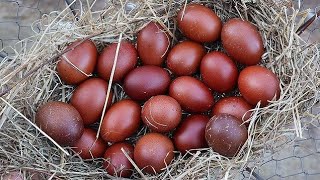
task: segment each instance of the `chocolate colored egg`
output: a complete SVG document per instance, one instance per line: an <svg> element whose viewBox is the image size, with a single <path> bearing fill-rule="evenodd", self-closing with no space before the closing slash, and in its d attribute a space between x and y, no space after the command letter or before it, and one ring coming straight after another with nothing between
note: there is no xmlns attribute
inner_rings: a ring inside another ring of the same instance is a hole
<svg viewBox="0 0 320 180"><path fill-rule="evenodd" d="M161 172L163 168L170 164L174 157L174 146L172 142L167 136L157 133L150 133L141 137L137 142L134 151L134 160L138 167L144 171L144 172L152 174L160 173Z"/></svg>
<svg viewBox="0 0 320 180"><path fill-rule="evenodd" d="M105 141L112 142L118 142L123 141L134 133L135 133L138 128L140 124L140 120L141 108L139 104L138 104L134 101L126 99L124 99L112 105L106 113L101 125L101 136Z"/></svg>
<svg viewBox="0 0 320 180"><path fill-rule="evenodd" d="M219 17L209 8L205 6L198 4L189 4L184 8L186 9L182 8L181 9L178 13L177 18L177 23L180 30L185 36L194 41L203 43L206 42L211 42L215 41L219 39L222 27L222 23Z"/></svg>
<svg viewBox="0 0 320 180"><path fill-rule="evenodd" d="M107 147L107 143L103 141L103 139L99 137L97 140L96 137L97 132L94 130L89 128L85 128L83 133L81 137L73 146L74 151L80 155L83 159L88 159L99 158L103 157L105 151Z"/></svg>
<svg viewBox="0 0 320 180"><path fill-rule="evenodd" d="M223 26L221 34L221 40L224 48L229 55L235 60L245 65L254 65L259 63L262 55L263 55L264 51L263 43L262 38L259 32L255 26L249 22L238 18L234 18L227 21Z"/></svg>
<svg viewBox="0 0 320 180"><path fill-rule="evenodd" d="M190 115L184 120L182 122L175 132L173 138L174 144L177 150L184 154L187 150L194 149L204 148L208 146L205 137L205 128L210 118L204 115Z"/></svg>
<svg viewBox="0 0 320 180"><path fill-rule="evenodd" d="M128 156L132 159L133 159L134 148L133 146L129 144L124 142L119 142L121 143L116 143L110 146L106 151L104 155L104 157L106 160L103 165L107 172L111 175L117 177L130 177L133 171L133 166L121 149L123 149Z"/></svg>
<svg viewBox="0 0 320 180"><path fill-rule="evenodd" d="M137 68L133 70L128 74L124 80L124 85L123 83L124 90L129 96L132 99L138 101L143 101L149 99L150 97L166 93L170 83L170 77L168 72L160 67L148 65L149 66L142 66Z"/></svg>
<svg viewBox="0 0 320 180"><path fill-rule="evenodd" d="M214 103L214 98L209 88L203 83L199 80L195 78L188 76L182 76L177 78L170 84L169 91L169 95L178 101L182 108L190 112L197 113L201 113L210 110Z"/></svg>
<svg viewBox="0 0 320 180"><path fill-rule="evenodd" d="M81 116L85 125L89 125L94 123L98 121L100 119L104 105L107 93L107 86L108 86L107 82L101 79L97 78L92 78L85 81L78 86L73 93L71 98L70 100L70 104L74 106L77 109ZM110 94L107 105L107 108L109 108L112 102L112 98L113 94L111 91Z"/></svg>
<svg viewBox="0 0 320 180"><path fill-rule="evenodd" d="M41 129L54 140L59 144L65 146L71 146L81 137L83 133L84 125L81 117L78 111L72 106L66 103L57 101L51 101L53 102L48 102L40 107L37 112L35 117L35 121L39 128Z"/></svg>
<svg viewBox="0 0 320 180"><path fill-rule="evenodd" d="M132 70L136 66L138 58L138 54L134 46L134 45L127 41L123 40L120 44L115 71L113 78L113 82L118 82L122 81L122 80L128 72ZM105 80L109 81L112 69L115 59L116 51L118 44L119 43L112 43L112 44L104 48L102 52L99 56L97 64L97 71L99 75L99 76Z"/></svg>
<svg viewBox="0 0 320 180"><path fill-rule="evenodd" d="M274 98L278 99L280 95L280 83L278 77L271 71L264 67L258 66L251 66L244 69L240 72L238 81L238 85L240 92L242 95L246 100L248 102L253 105L256 105L259 101L261 102L261 106L265 106L269 104L268 100L269 101Z"/></svg>
<svg viewBox="0 0 320 180"><path fill-rule="evenodd" d="M231 115L225 114L218 114L220 115L213 116L207 124L205 131L205 137L208 144L213 150L221 155L228 157L232 157L236 155L242 147L246 141L248 137L248 133L245 125L241 125L241 122L235 117Z"/></svg>
<svg viewBox="0 0 320 180"><path fill-rule="evenodd" d="M150 22L150 23L140 30L137 36L137 48L139 56L144 65L150 65L161 66L163 63L166 57L169 50L171 38L169 36L165 31L165 29L159 24L154 22Z"/></svg>
<svg viewBox="0 0 320 180"><path fill-rule="evenodd" d="M204 83L213 90L218 92L221 93L229 92L233 90L237 82L238 75L238 71L236 66L234 62L225 54L221 52L216 51L212 52L211 52L204 56L201 62L200 69L201 76Z"/></svg>
<svg viewBox="0 0 320 180"><path fill-rule="evenodd" d="M96 64L98 53L95 45L92 41L88 40L86 40L81 44L77 46L76 46L79 42L78 40L67 47L70 48L76 47L73 50L69 51L59 58L59 61L57 65L57 70L60 77L66 84L78 84L83 81L87 79L92 73Z"/></svg>
<svg viewBox="0 0 320 180"><path fill-rule="evenodd" d="M163 95L159 95L157 96L151 97L144 105L142 109L141 116L144 123L154 132L158 132L163 133L168 132L172 130L177 127L181 120L182 112L181 108L178 102L173 98L169 96Z"/></svg>

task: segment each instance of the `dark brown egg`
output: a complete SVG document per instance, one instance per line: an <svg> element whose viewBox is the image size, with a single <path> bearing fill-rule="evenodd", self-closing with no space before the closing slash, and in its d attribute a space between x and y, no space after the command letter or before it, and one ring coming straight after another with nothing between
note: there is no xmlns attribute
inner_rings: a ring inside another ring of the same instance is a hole
<svg viewBox="0 0 320 180"><path fill-rule="evenodd" d="M65 83L70 84L78 84L88 78L94 70L95 64L96 66L97 57L98 53L95 45L92 41L88 40L86 40L81 44L77 46L76 45L80 42L78 41L72 43L68 48L76 47L73 50L69 51L59 58L59 61L57 65L57 70L60 77Z"/></svg>
<svg viewBox="0 0 320 180"><path fill-rule="evenodd" d="M151 97L144 105L142 109L141 116L143 121L152 131L157 132L165 133L170 131L177 127L181 120L182 112L181 108L178 102L173 98L169 96L163 95L159 95L157 96Z"/></svg>
<svg viewBox="0 0 320 180"><path fill-rule="evenodd" d="M89 128L85 128L83 133L80 139L74 144L73 148L75 152L79 154L83 159L88 159L99 158L103 157L103 155L107 147L107 143L103 141L103 139L99 137L97 140L96 137L97 132L94 130Z"/></svg>
<svg viewBox="0 0 320 180"><path fill-rule="evenodd" d="M228 157L232 157L236 155L242 147L246 141L248 137L248 133L245 125L241 125L241 122L235 117L231 115L225 114L218 114L220 115L213 116L207 124L205 131L205 137L208 144L213 150L221 155Z"/></svg>
<svg viewBox="0 0 320 180"><path fill-rule="evenodd" d="M169 88L169 95L178 101L182 108L190 112L196 113L200 113L205 112L211 109L211 108L214 103L214 98L209 88L203 83L195 78L188 76L181 76L174 80L171 84Z"/></svg>
<svg viewBox="0 0 320 180"><path fill-rule="evenodd" d="M101 79L97 78L93 78L85 81L78 86L73 93L73 94L70 100L70 104L71 104L77 109L81 116L85 125L89 125L94 123L98 121L100 119L104 105L107 93L107 86L108 86L107 82ZM107 105L107 108L111 105L113 93L111 91L110 94Z"/></svg>
<svg viewBox="0 0 320 180"><path fill-rule="evenodd" d="M131 100L126 99L118 102L112 105L107 112L105 116L101 125L101 136L105 141L112 142L118 142L123 141L127 138L131 136L138 128L140 124L140 119L141 109L140 105L135 102Z"/></svg>
<svg viewBox="0 0 320 180"><path fill-rule="evenodd" d="M124 81L124 90L133 100L142 101L146 100L153 96L157 95L164 94L166 93L170 83L170 77L168 72L160 67L154 66L148 65L150 66L142 66L135 69L129 73L126 77Z"/></svg>
<svg viewBox="0 0 320 180"><path fill-rule="evenodd" d="M163 168L170 164L174 157L174 146L172 142L167 136L157 133L150 133L141 137L137 142L134 151L134 160L138 167L144 171L144 172L152 174L160 173L161 172Z"/></svg>
<svg viewBox="0 0 320 180"><path fill-rule="evenodd" d="M228 20L224 25L222 29L221 36L222 43L224 48L231 57L235 60L245 65L254 65L259 63L262 55L263 55L264 51L263 43L261 35L257 29L254 25L247 21L236 18Z"/></svg>
<svg viewBox="0 0 320 180"><path fill-rule="evenodd" d="M106 170L110 175L118 177L130 177L133 171L133 166L121 149L123 149L130 158L133 159L134 148L133 146L129 144L124 142L119 142L121 143L116 143L110 146L106 151L104 155L104 157L106 160L103 165Z"/></svg>
<svg viewBox="0 0 320 180"><path fill-rule="evenodd" d="M202 45L195 42L189 41L184 41L174 46L169 53L167 59L167 66L171 71L173 73L178 76L191 75L197 71L200 65L201 60L203 56L204 56L206 52L203 46Z"/></svg>
<svg viewBox="0 0 320 180"><path fill-rule="evenodd" d="M204 148L208 146L206 141L205 138L205 128L210 118L204 115L190 115L184 120L182 122L175 132L173 139L175 146L178 150L184 154L188 150L195 149Z"/></svg>
<svg viewBox="0 0 320 180"><path fill-rule="evenodd" d="M35 121L38 126L48 135L59 144L65 146L72 146L75 142L79 140L83 133L84 125L81 117L78 111L72 106L64 102L52 101L53 102L48 102L40 107L37 112L35 117Z"/></svg>
<svg viewBox="0 0 320 180"><path fill-rule="evenodd" d="M280 95L280 83L278 77L271 71L264 67L258 66L251 66L242 70L239 75L238 84L239 89L242 95L246 100L248 102L253 105L256 105L259 101L261 102L261 106L265 106L269 104L268 100L269 101L273 99L273 98L278 99Z"/></svg>
<svg viewBox="0 0 320 180"><path fill-rule="evenodd" d="M213 90L218 92L221 93L229 92L233 90L237 82L238 75L238 71L236 66L234 62L225 54L221 52L215 51L216 52L211 52L204 56L201 62L200 70L203 82L209 87Z"/></svg>
<svg viewBox="0 0 320 180"><path fill-rule="evenodd" d="M134 46L134 45L127 41L123 40L120 44L115 71L113 78L113 82L118 82L122 81L122 80L128 72L132 70L136 65L137 64L138 54ZM117 46L118 46L118 43L113 43L105 48L99 56L97 64L97 71L100 77L108 81L110 77L115 58Z"/></svg>
<svg viewBox="0 0 320 180"><path fill-rule="evenodd" d="M150 65L161 66L163 63L166 57L169 50L171 38L169 36L165 31L165 30L160 24L152 22L149 23L149 24L145 26L142 30L140 30L137 36L137 48L139 56L144 65Z"/></svg>
<svg viewBox="0 0 320 180"><path fill-rule="evenodd" d="M185 7L185 9L183 8L178 12L177 19L177 23L179 28L184 35L190 39L200 43L216 41L220 36L221 31L222 27L222 23L219 17L210 9L209 8L199 4L190 4Z"/></svg>

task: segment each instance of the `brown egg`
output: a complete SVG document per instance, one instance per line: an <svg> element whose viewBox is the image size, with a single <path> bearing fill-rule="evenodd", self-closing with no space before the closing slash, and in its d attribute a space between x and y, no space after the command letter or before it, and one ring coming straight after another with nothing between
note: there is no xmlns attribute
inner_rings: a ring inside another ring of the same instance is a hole
<svg viewBox="0 0 320 180"><path fill-rule="evenodd" d="M157 95L164 94L166 93L170 83L170 77L168 72L160 67L154 66L149 66L142 66L135 69L129 73L126 77L124 81L124 90L133 100L142 101L146 100L153 96Z"/></svg>
<svg viewBox="0 0 320 180"><path fill-rule="evenodd" d="M190 115L184 120L182 122L175 132L173 139L175 146L180 152L184 154L187 150L194 149L204 148L208 146L206 141L205 138L205 128L210 118L204 115Z"/></svg>
<svg viewBox="0 0 320 180"><path fill-rule="evenodd" d="M130 158L133 159L134 148L133 146L129 144L124 142L119 142L121 143L116 143L110 146L106 151L104 155L104 157L106 160L103 165L107 172L111 175L118 177L130 177L133 171L133 166L131 163L122 151L121 149L123 149Z"/></svg>
<svg viewBox="0 0 320 180"><path fill-rule="evenodd" d="M51 101L53 102L48 102L40 107L37 112L35 118L36 123L42 130L59 144L65 146L71 146L78 140L79 140L83 133L84 125L81 117L78 111L72 106L66 103L57 101Z"/></svg>
<svg viewBox="0 0 320 180"><path fill-rule="evenodd" d="M123 141L134 133L135 133L138 128L140 124L140 119L141 109L140 105L133 101L131 100L125 99L116 103L110 107L105 116L101 125L101 136L105 141L114 142L118 142Z"/></svg>
<svg viewBox="0 0 320 180"><path fill-rule="evenodd" d="M264 51L263 43L261 35L257 29L254 25L247 21L236 18L227 21L224 25L222 29L221 36L221 40L224 48L231 57L235 60L245 65L254 65L259 63L262 55L263 55Z"/></svg>
<svg viewBox="0 0 320 180"><path fill-rule="evenodd" d="M265 106L269 104L268 100L269 101L274 98L278 99L280 95L280 83L278 77L271 71L264 67L258 66L251 66L242 70L239 75L238 84L239 89L242 95L246 100L248 102L253 105L256 105L259 101L261 102L261 106Z"/></svg>
<svg viewBox="0 0 320 180"><path fill-rule="evenodd" d="M23 174L19 171L10 171L12 172L4 173L1 175L0 174L0 179L3 180L23 180L25 179Z"/></svg>
<svg viewBox="0 0 320 180"><path fill-rule="evenodd" d="M172 130L177 127L181 120L182 112L181 108L178 102L173 98L169 96L163 95L159 95L157 96L151 97L144 105L142 109L141 116L143 121L152 131L157 132L163 133L168 132Z"/></svg>
<svg viewBox="0 0 320 180"><path fill-rule="evenodd" d="M197 71L200 65L201 60L203 56L204 56L206 52L203 46L202 45L195 42L189 41L184 41L174 46L170 52L169 53L167 59L167 66L171 71L173 73L178 76L191 75Z"/></svg>
<svg viewBox="0 0 320 180"><path fill-rule="evenodd" d="M57 65L57 70L60 77L65 83L70 84L78 84L88 78L94 70L96 63L98 53L95 45L92 41L88 40L86 40L81 44L77 46L76 46L79 41L77 41L68 46L68 48L76 47L73 50L69 51L59 58L59 61Z"/></svg>
<svg viewBox="0 0 320 180"><path fill-rule="evenodd" d="M208 144L213 150L221 155L228 157L232 157L236 155L242 147L246 141L248 137L248 133L245 125L241 125L241 122L235 117L231 115L225 114L218 114L220 115L213 116L207 124L205 131L205 137Z"/></svg>
<svg viewBox="0 0 320 180"><path fill-rule="evenodd" d="M77 109L81 116L85 125L89 125L94 123L98 121L100 119L104 105L107 93L107 86L108 86L107 82L101 79L97 78L93 78L85 81L78 86L73 93L71 98L70 100L70 104L74 106ZM112 102L112 98L113 94L114 93L110 92L110 96L108 100L107 107L108 108L109 108Z"/></svg>
<svg viewBox="0 0 320 180"><path fill-rule="evenodd" d="M190 112L197 113L201 113L210 110L214 103L214 98L209 88L203 83L195 78L188 76L181 76L174 80L171 84L169 88L169 95L178 101L182 108Z"/></svg>
<svg viewBox="0 0 320 180"><path fill-rule="evenodd" d="M213 90L218 92L221 93L229 92L233 90L237 82L238 75L238 71L236 66L234 62L225 54L224 53L215 51L216 52L211 52L204 56L201 62L200 69L201 74L203 82L209 87Z"/></svg>
<svg viewBox="0 0 320 180"><path fill-rule="evenodd" d="M74 144L73 148L75 152L79 154L83 159L88 159L99 158L103 157L103 155L107 147L107 143L103 141L103 139L99 137L97 140L96 137L97 132L94 130L89 128L85 128L83 133L80 139Z"/></svg>
<svg viewBox="0 0 320 180"><path fill-rule="evenodd" d="M167 136L157 133L150 133L141 137L137 142L134 151L134 160L138 167L144 171L144 172L152 174L160 173L161 172L163 168L170 164L174 157L174 146L172 142Z"/></svg>
<svg viewBox="0 0 320 180"><path fill-rule="evenodd" d="M144 65L150 65L161 66L163 63L166 57L169 50L171 38L170 37L165 31L165 30L160 24L153 22L151 22L142 29L140 31L137 36L137 48L139 56Z"/></svg>
<svg viewBox="0 0 320 180"><path fill-rule="evenodd" d="M209 8L199 4L189 4L184 8L186 9L182 8L181 9L178 13L177 18L177 23L179 28L184 35L190 39L202 43L215 41L219 39L222 27L222 23L219 17Z"/></svg>
<svg viewBox="0 0 320 180"><path fill-rule="evenodd" d="M118 82L122 81L122 80L128 72L132 70L136 66L138 58L138 54L134 46L134 45L127 41L123 40L120 45L115 71L113 78L113 82ZM97 71L100 77L108 81L110 77L116 53L116 48L117 50L118 43L114 43L104 48L98 59L97 66Z"/></svg>

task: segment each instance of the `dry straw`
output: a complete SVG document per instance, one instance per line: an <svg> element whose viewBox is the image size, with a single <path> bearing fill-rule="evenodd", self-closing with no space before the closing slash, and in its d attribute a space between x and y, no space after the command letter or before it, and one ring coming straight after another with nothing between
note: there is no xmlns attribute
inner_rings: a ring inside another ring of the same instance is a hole
<svg viewBox="0 0 320 180"><path fill-rule="evenodd" d="M176 44L180 37L174 18L178 9L183 8L187 1L182 0L154 1L149 0L139 1L109 1L102 10L93 10L95 5L84 2L76 1L80 9L73 14L68 7L61 12L53 12L44 16L33 24L33 28L39 28L40 32L36 32L33 36L18 43L12 48L16 53L0 62L0 92L8 92L0 98L0 174L12 171L20 171L28 178L34 177L64 179L91 179L112 178L102 169L102 160L90 161L83 161L68 148L57 147L45 134L34 127L34 115L39 105L51 100L68 101L73 90L71 86L64 85L60 80L55 70L57 55L61 55L67 44L81 38L92 38L100 51L107 43L118 41L119 35L123 35L123 39L135 40L135 33L148 22L152 20L160 23L173 38L172 44ZM259 105L254 109L249 128L249 139L237 157L230 159L223 157L209 149L191 152L183 157L177 153L176 159L168 166L164 172L156 176L144 175L138 168L131 178L177 179L226 178L238 177L240 171L249 166L253 168L258 166L265 151L270 149L275 150L284 146L283 144L291 140L292 135L302 137L303 128L307 125L302 121L308 117L308 124L312 124L314 119L319 119L319 115L310 114L311 107L319 101L320 83L320 66L318 44L306 44L295 32L304 20L298 21L297 15L304 15L290 7L290 1L283 6L270 0L258 0L251 2L236 0L223 1L219 0L197 1L210 7L219 15L224 22L229 18L238 17L249 20L257 26L261 32L266 50L261 64L276 73L281 78L281 98L260 109ZM120 85L115 85L111 88L115 93L114 102L125 97ZM207 51L221 49L219 43L206 44ZM142 128L137 135L146 134L146 129ZM62 151L67 151L70 156Z"/></svg>

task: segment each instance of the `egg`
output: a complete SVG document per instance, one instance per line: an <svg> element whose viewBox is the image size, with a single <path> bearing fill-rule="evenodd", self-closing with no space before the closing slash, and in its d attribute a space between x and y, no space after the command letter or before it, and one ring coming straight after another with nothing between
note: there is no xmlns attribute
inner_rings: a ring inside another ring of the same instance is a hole
<svg viewBox="0 0 320 180"><path fill-rule="evenodd" d="M221 52L216 51L208 53L204 56L201 62L200 69L201 76L204 83L210 88L215 91L220 93L224 93L229 92L233 90L237 82L238 75L238 71L235 63L225 54Z"/></svg>
<svg viewBox="0 0 320 180"><path fill-rule="evenodd" d="M121 149L123 149L128 156L132 159L133 159L134 148L132 145L125 142L121 142L111 145L105 152L104 157L106 161L105 161L103 165L107 172L111 175L118 177L130 177L133 171L133 166Z"/></svg>
<svg viewBox="0 0 320 180"><path fill-rule="evenodd" d="M174 134L173 139L174 144L177 150L184 154L185 152L189 150L194 149L204 148L208 146L205 137L205 128L210 118L204 115L200 115L196 114L198 115L191 115L184 119L181 124L177 129Z"/></svg>
<svg viewBox="0 0 320 180"><path fill-rule="evenodd" d="M59 144L65 146L71 146L81 137L83 133L84 127L83 121L79 113L73 106L63 102L55 101L51 101L53 102L48 102L41 106L38 110L35 116L35 121L38 127L44 131L48 135Z"/></svg>
<svg viewBox="0 0 320 180"><path fill-rule="evenodd" d="M223 47L230 56L235 60L245 65L254 65L259 63L264 52L263 42L261 35L255 26L248 21L237 18L234 18L227 21L223 26L221 34L221 39Z"/></svg>
<svg viewBox="0 0 320 180"><path fill-rule="evenodd" d="M152 174L160 173L166 166L170 164L174 157L174 146L172 142L167 136L157 133L148 133L140 138L137 142L134 151L134 160L138 167L147 173Z"/></svg>
<svg viewBox="0 0 320 180"><path fill-rule="evenodd" d="M121 82L125 75L133 69L134 69L137 63L138 59L138 54L133 44L125 40L123 40L120 44L115 71L114 73L113 80L115 82ZM104 79L105 80L109 81L111 73L115 58L117 46L118 46L118 43L112 43L112 44L104 48L100 55L99 55L97 63L97 71L100 77Z"/></svg>
<svg viewBox="0 0 320 180"><path fill-rule="evenodd" d="M208 144L213 150L223 156L230 157L236 156L239 151L242 147L246 141L248 137L248 133L245 125L241 125L240 120L233 116L228 114L220 114L212 117L209 121L206 126L205 131L205 137Z"/></svg>
<svg viewBox="0 0 320 180"><path fill-rule="evenodd" d="M66 47L69 48L75 48L62 55L59 59L57 65L57 71L61 79L67 84L72 84L72 85L81 83L83 81L89 78L89 77L93 72L96 64L98 53L95 45L92 41L88 40L84 41L84 42L77 46L76 46L79 42L79 40Z"/></svg>
<svg viewBox="0 0 320 180"><path fill-rule="evenodd" d="M124 80L123 86L124 90L128 95L131 99L138 101L144 101L149 99L150 97L158 95L165 94L167 91L170 84L170 77L168 72L160 67L148 65L149 66L143 66L136 68L129 73Z"/></svg>
<svg viewBox="0 0 320 180"><path fill-rule="evenodd" d="M89 128L85 128L81 137L73 146L74 151L80 155L83 159L88 159L99 158L103 157L104 153L105 152L107 147L107 143L103 141L103 140L100 136L97 140L96 137L97 132L94 130Z"/></svg>
<svg viewBox="0 0 320 180"><path fill-rule="evenodd" d="M0 176L1 180L23 180L25 179L23 174L21 173L23 172L17 171L12 171L10 172L4 173L1 175Z"/></svg>
<svg viewBox="0 0 320 180"><path fill-rule="evenodd" d="M190 112L195 113L200 113L205 112L211 109L214 103L214 98L209 88L203 83L199 80L193 77L187 76L182 76L177 78L170 84L169 91L169 95L178 101L182 108Z"/></svg>
<svg viewBox="0 0 320 180"><path fill-rule="evenodd" d="M249 66L244 69L240 72L238 81L238 85L240 92L242 95L246 100L248 102L253 105L256 105L259 101L261 104L261 106L265 106L269 104L269 100L270 101L274 99L278 99L280 95L280 82L277 76L271 71L264 67L260 66Z"/></svg>
<svg viewBox="0 0 320 180"><path fill-rule="evenodd" d="M168 69L174 74L178 76L185 76L194 74L198 69L200 65L200 62L202 58L205 54L206 53L204 48L202 45L195 42L189 41L183 41L173 47L169 53L166 62Z"/></svg>
<svg viewBox="0 0 320 180"><path fill-rule="evenodd" d="M141 116L144 123L150 129L154 132L166 133L176 128L180 122L181 121L182 111L180 106L178 102L173 98L169 96L163 95L159 95L157 96L151 97L144 105L142 109Z"/></svg>
<svg viewBox="0 0 320 180"><path fill-rule="evenodd" d="M138 104L134 101L126 99L124 99L112 105L106 113L104 118L101 124L101 136L105 141L112 142L118 142L123 141L137 131L138 128L140 124L141 108L139 104Z"/></svg>
<svg viewBox="0 0 320 180"><path fill-rule="evenodd" d="M159 24L154 22L150 22L142 29L141 29L137 35L137 48L139 56L141 60L144 65L150 65L161 66L164 62L165 60L170 47L170 43L171 39L169 35L166 33L164 28Z"/></svg>
<svg viewBox="0 0 320 180"><path fill-rule="evenodd" d="M209 8L205 6L198 4L189 4L184 8L180 8L182 9L178 12L177 19L177 24L180 30L185 36L194 41L202 43L207 42L211 42L215 41L219 39L222 27L222 23L219 17Z"/></svg>
<svg viewBox="0 0 320 180"><path fill-rule="evenodd" d="M81 116L85 125L89 125L94 123L98 121L100 119L104 105L107 93L107 86L108 86L107 82L99 78L92 78L85 81L78 86L74 91L72 95L70 100L70 104L74 106L77 109ZM108 99L107 108L111 106L113 93L111 91Z"/></svg>

